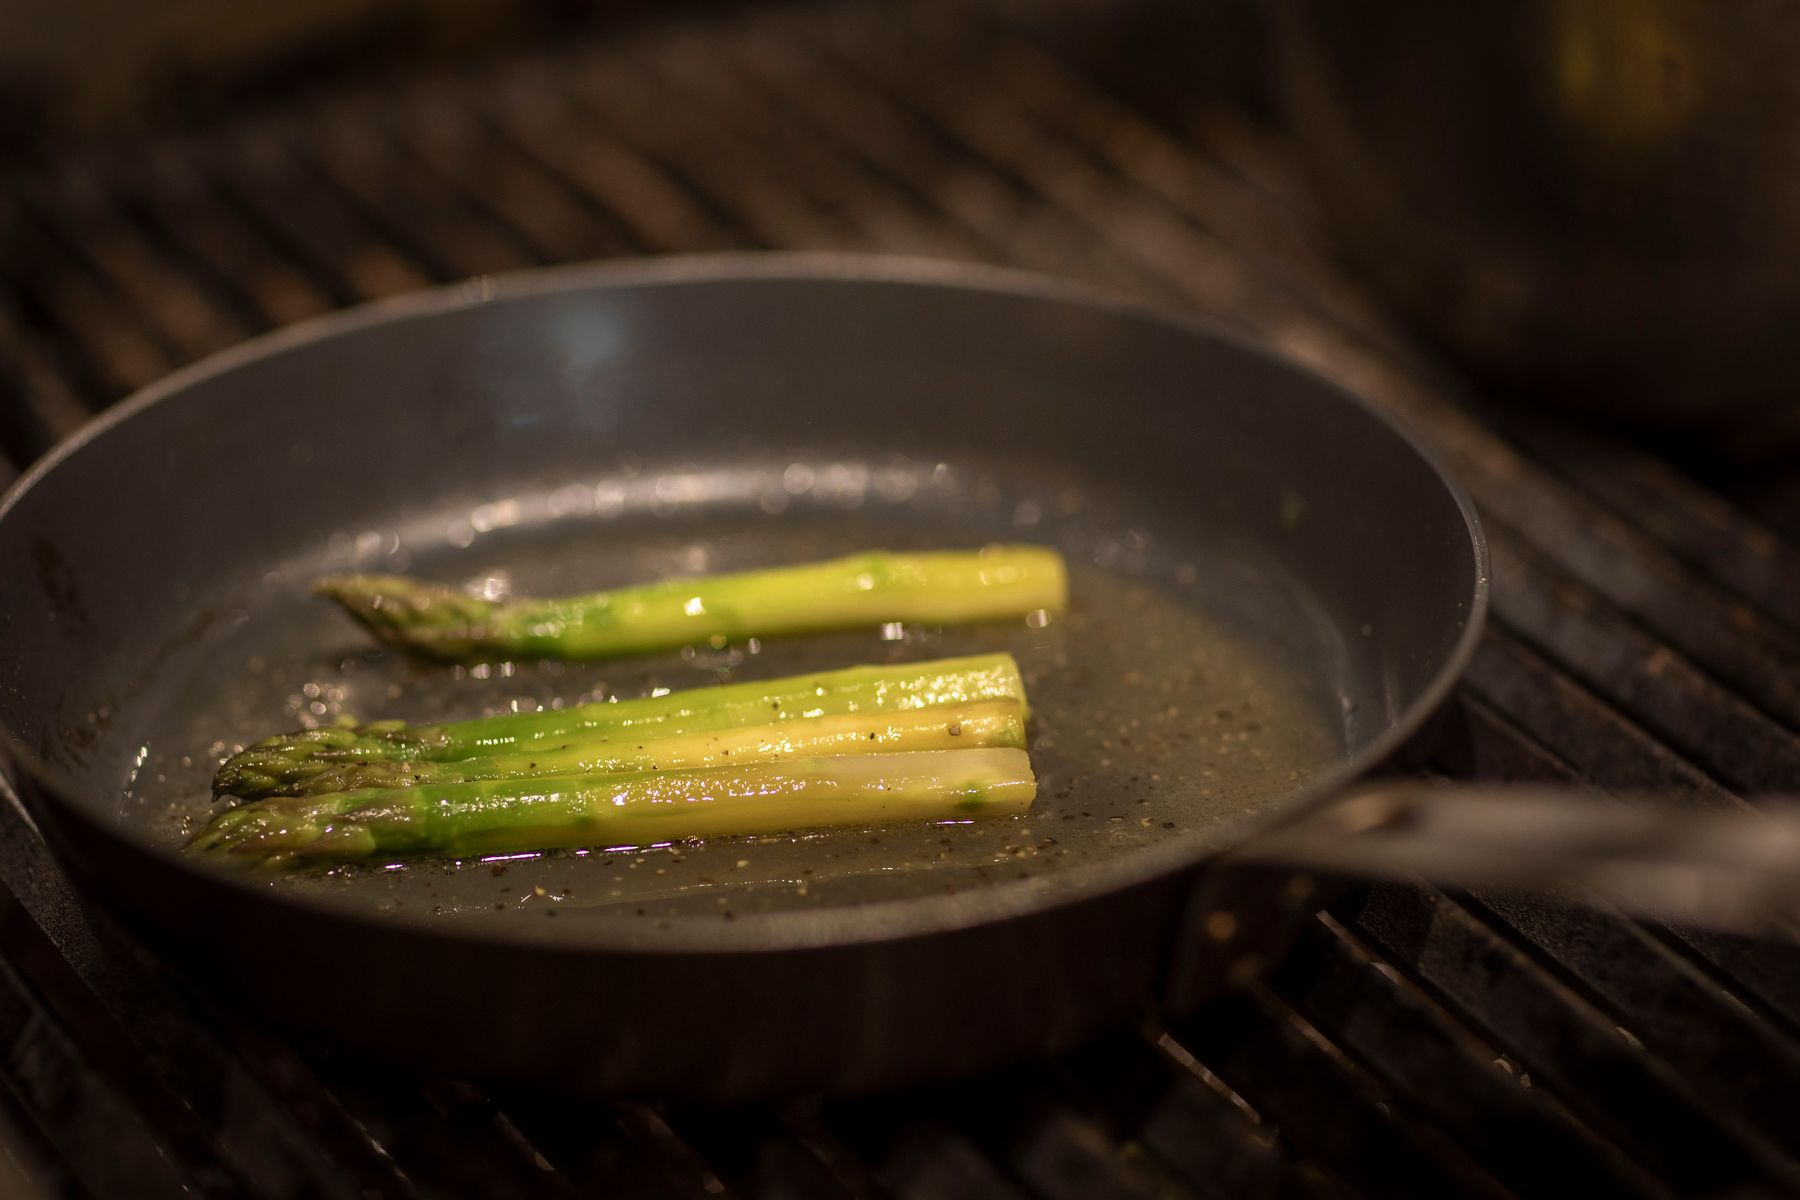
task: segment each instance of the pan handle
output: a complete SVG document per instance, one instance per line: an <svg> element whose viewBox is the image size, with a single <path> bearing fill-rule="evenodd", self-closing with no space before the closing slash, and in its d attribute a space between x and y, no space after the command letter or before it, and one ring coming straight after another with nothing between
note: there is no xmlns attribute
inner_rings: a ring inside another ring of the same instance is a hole
<svg viewBox="0 0 1800 1200"><path fill-rule="evenodd" d="M1393 782L1366 785L1244 843L1228 856L1234 862L1302 869L1358 879L1422 879L1440 887L1466 890L1496 888L1552 892L1577 901L1586 893L1638 915L1706 924L1741 932L1761 932L1800 916L1800 801L1776 796L1725 808L1693 808L1647 797L1619 797L1577 789Z"/></svg>
<svg viewBox="0 0 1800 1200"><path fill-rule="evenodd" d="M1356 883L1378 880L1424 883L1458 891L1505 890L1535 892L1567 902L1608 905L1639 916L1753 934L1800 931L1800 800L1774 796L1725 808L1696 809L1657 799L1561 788L1447 784L1392 779L1363 785L1264 832L1200 867L1189 890L1162 991L1167 1011L1183 1014L1220 992L1248 985L1279 959L1305 921Z"/></svg>

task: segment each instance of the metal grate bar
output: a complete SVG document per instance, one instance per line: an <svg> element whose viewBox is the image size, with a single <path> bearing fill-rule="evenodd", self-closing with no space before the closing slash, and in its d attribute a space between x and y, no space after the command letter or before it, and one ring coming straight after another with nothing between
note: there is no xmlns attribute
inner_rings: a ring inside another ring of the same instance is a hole
<svg viewBox="0 0 1800 1200"><path fill-rule="evenodd" d="M539 1165L497 1126L491 1110L476 1101L445 1102L444 1093L430 1081L372 1073L366 1065L349 1063L349 1070L339 1068L328 1054L321 1076L333 1100L406 1179L408 1187L420 1196L477 1195L498 1200L574 1194L568 1183Z"/></svg>
<svg viewBox="0 0 1800 1200"><path fill-rule="evenodd" d="M714 49L760 81L777 99L787 120L801 124L845 156L865 162L925 213L949 220L1002 260L1035 269L1078 276L1136 292L1145 286L1140 273L1089 237L1061 212L1036 203L985 161L949 144L911 115L796 41L752 26L741 37L714 41Z"/></svg>
<svg viewBox="0 0 1800 1200"><path fill-rule="evenodd" d="M497 1099L501 1109L538 1151L581 1195L660 1196L690 1200L728 1195L727 1185L689 1148L685 1147L659 1119L646 1121L627 1107L540 1094L524 1094L502 1091Z"/></svg>
<svg viewBox="0 0 1800 1200"><path fill-rule="evenodd" d="M1774 930L1754 941L1675 923L1647 924L1644 929L1684 955L1689 969L1709 973L1716 987L1735 1004L1784 1029L1800 1028L1800 941ZM1463 696L1458 706L1462 720L1455 723L1457 735L1440 739L1433 761L1456 775L1510 782L1533 782L1577 786L1603 786L1629 791L1642 786L1634 769L1623 781L1602 771L1597 777L1558 756L1500 711L1471 695ZM1704 805L1742 806L1736 797L1708 782L1705 793L1691 799ZM1579 721L1589 710L1577 709L1574 717ZM1684 795L1676 785L1664 794ZM1487 639L1490 646L1503 640L1498 637ZM1554 684L1573 686L1559 677Z"/></svg>
<svg viewBox="0 0 1800 1200"><path fill-rule="evenodd" d="M711 206L734 217L760 245L825 249L863 248L865 241L834 211L792 190L787 180L776 177L769 163L743 144L713 132L691 114L659 101L657 85L637 65L612 57L567 81L570 91L595 123L707 196Z"/></svg>
<svg viewBox="0 0 1800 1200"><path fill-rule="evenodd" d="M1578 779L1580 773L1470 688L1459 693L1452 700L1442 731L1433 741L1426 766L1447 778L1473 777L1500 782L1562 782Z"/></svg>
<svg viewBox="0 0 1800 1200"><path fill-rule="evenodd" d="M23 243L18 261L0 266L13 272L9 282L23 322L55 339L57 361L76 365L83 401L99 408L163 375L172 365L165 351L137 326L128 310L85 269L69 261L49 233L34 224L18 240ZM26 220L13 196L0 197L0 221L11 220L24 227Z"/></svg>
<svg viewBox="0 0 1800 1200"><path fill-rule="evenodd" d="M1707 473L1717 487L1735 503L1786 540L1788 546L1800 545L1800 471L1793 455L1756 469L1734 462L1723 463Z"/></svg>
<svg viewBox="0 0 1800 1200"><path fill-rule="evenodd" d="M48 351L34 336L26 332L9 300L0 294L0 386L5 388L6 402L0 406L0 455L10 456L17 466L24 466L79 427L93 413Z"/></svg>
<svg viewBox="0 0 1800 1200"><path fill-rule="evenodd" d="M1500 1068L1498 1052L1477 1040L1361 945L1334 919L1324 916L1271 980L1276 990L1369 1070L1421 1107L1501 1182L1522 1195L1640 1196L1669 1194L1629 1160L1588 1131L1540 1091L1523 1088L1514 1072Z"/></svg>
<svg viewBox="0 0 1800 1200"><path fill-rule="evenodd" d="M427 1101L461 1141L474 1139L482 1148L482 1154L502 1165L506 1179L519 1181L530 1195L565 1196L576 1194L575 1189L484 1089L463 1080L431 1079L421 1088Z"/></svg>
<svg viewBox="0 0 1800 1200"><path fill-rule="evenodd" d="M1136 291L1205 297L1208 309L1219 314L1241 314L1251 301L1250 286L1240 264L1162 210L1116 188L1059 143L1041 136L994 91L976 91L947 79L944 86L918 87L906 64L870 46L868 24L849 21L847 17L811 23L822 36L818 47L838 57L849 71L881 89L889 101L915 111L964 147L965 152L1001 167L1032 192L1051 201L1083 230L1084 240L1104 240L1138 275Z"/></svg>
<svg viewBox="0 0 1800 1200"><path fill-rule="evenodd" d="M1279 1122L1285 1135L1338 1176L1368 1195L1386 1197L1494 1196L1505 1193L1483 1170L1404 1107L1402 1102L1354 1064L1303 1019L1260 985L1252 985L1254 996L1227 997L1196 1017L1173 1025L1174 1036L1268 1119Z"/></svg>
<svg viewBox="0 0 1800 1200"><path fill-rule="evenodd" d="M63 1162L54 1145L47 1140L10 1085L0 1085L0 1193L16 1200L52 1200L56 1198L86 1199L92 1194L78 1182L70 1168Z"/></svg>
<svg viewBox="0 0 1800 1200"><path fill-rule="evenodd" d="M1606 506L1611 513L1678 554L1693 567L1718 581L1791 630L1800 630L1800 550L1663 460L1597 435L1516 416L1508 423L1514 437L1538 461L1552 468L1563 482Z"/></svg>
<svg viewBox="0 0 1800 1200"><path fill-rule="evenodd" d="M1620 915L1585 905L1566 905L1542 898L1478 892L1473 899L1525 936L1537 952L1566 970L1572 981L1616 1017L1648 1051L1675 1068L1712 1111L1761 1132L1768 1141L1767 1157L1786 1154L1789 1179L1800 1183L1800 1131L1789 1116L1800 1109L1800 1048L1785 1030L1758 1017L1668 947Z"/></svg>
<svg viewBox="0 0 1800 1200"><path fill-rule="evenodd" d="M707 1195L729 1196L730 1190L694 1149L682 1141L657 1109L645 1104L626 1104L614 1106L615 1119L634 1144L659 1160L670 1177Z"/></svg>
<svg viewBox="0 0 1800 1200"><path fill-rule="evenodd" d="M733 1192L745 1196L779 1195L797 1200L842 1200L879 1195L878 1189L853 1190L767 1108L734 1108L669 1114L670 1127Z"/></svg>
<svg viewBox="0 0 1800 1200"><path fill-rule="evenodd" d="M1333 1197L1347 1194L1343 1186L1310 1163L1236 1099L1221 1094L1225 1087L1183 1052L1179 1063L1171 1050L1154 1044L1161 1037L1120 1031L1076 1052L1061 1065L1113 1122L1115 1136L1141 1143L1160 1165L1203 1194L1225 1200L1247 1197Z"/></svg>
<svg viewBox="0 0 1800 1200"><path fill-rule="evenodd" d="M138 216L166 245L174 247L189 271L205 278L210 287L246 313L248 321L258 329L285 325L335 308L334 299L221 200L196 168L187 147L172 141L153 144L115 168L113 188L137 207Z"/></svg>
<svg viewBox="0 0 1800 1200"><path fill-rule="evenodd" d="M1790 1038L1800 1035L1800 937L1790 924L1761 938L1753 939L1673 922L1647 926L1651 935L1660 936L1697 955L1720 975L1718 981L1728 994L1761 1017L1782 1027Z"/></svg>
<svg viewBox="0 0 1800 1200"><path fill-rule="evenodd" d="M551 177L582 197L592 208L618 219L644 247L654 251L700 251L738 249L748 244L748 237L655 163L597 131L562 91L561 81L546 79L547 70L540 66L496 81L491 109L477 110L500 136Z"/></svg>
<svg viewBox="0 0 1800 1200"><path fill-rule="evenodd" d="M493 224L457 190L438 185L378 127L367 121L352 103L332 103L302 115L281 131L296 157L309 162L324 186L343 196L363 224L381 240L402 249L437 282L508 271L537 264L527 246L507 230Z"/></svg>
<svg viewBox="0 0 1800 1200"><path fill-rule="evenodd" d="M1681 1099L1686 1088L1663 1065L1626 1039L1612 1022L1465 911L1443 896L1406 888L1377 885L1347 923L1381 953L1424 984L1485 1039L1501 1045L1528 1070L1538 1086L1549 1086L1572 1111L1678 1192L1753 1182L1768 1168L1704 1107Z"/></svg>
<svg viewBox="0 0 1800 1200"><path fill-rule="evenodd" d="M228 202L341 304L426 287L432 280L424 268L366 229L356 214L334 190L321 186L317 177L298 162L266 120L227 131L208 143L200 165Z"/></svg>
<svg viewBox="0 0 1800 1200"><path fill-rule="evenodd" d="M484 125L440 89L419 89L379 107L392 136L425 164L442 184L456 189L493 222L506 227L526 243L534 259L546 262L565 262L637 252L644 248L626 225L613 214L589 204L513 143Z"/></svg>
<svg viewBox="0 0 1800 1200"><path fill-rule="evenodd" d="M1467 687L1580 772L1580 778L1610 789L1646 791L1708 807L1739 808L1743 803L1723 786L1570 677L1558 671L1538 653L1503 628L1493 628L1479 646L1467 676Z"/></svg>
<svg viewBox="0 0 1800 1200"><path fill-rule="evenodd" d="M1014 24L989 56L997 87L1045 137L1058 139L1093 163L1227 244L1233 254L1247 260L1255 275L1297 302L1308 302L1333 324L1360 330L1398 345L1369 298L1327 270L1303 227L1267 196L1207 160L1204 144L1177 142L1110 95L1096 89L1060 63Z"/></svg>
<svg viewBox="0 0 1800 1200"><path fill-rule="evenodd" d="M950 1100L950 1125L987 1150L991 1157L1033 1194L1051 1200L1150 1200L1156 1196L1178 1200L1195 1193L1152 1159L1127 1155L1111 1133L1072 1096L1065 1078L1046 1066L1021 1068L962 1090Z"/></svg>
<svg viewBox="0 0 1800 1200"><path fill-rule="evenodd" d="M1700 670L1695 664L1642 631L1578 585L1558 579L1536 554L1516 544L1510 529L1490 521L1489 530L1494 573L1493 612L1502 625L1559 661L1572 675L1729 786L1747 792L1778 791L1800 778L1800 746L1784 729Z"/></svg>
<svg viewBox="0 0 1800 1200"><path fill-rule="evenodd" d="M68 259L81 262L98 284L119 301L128 317L156 344L165 362L182 363L243 339L253 330L235 313L216 304L194 283L191 276L121 216L110 195L91 170L74 169L16 193Z"/></svg>
<svg viewBox="0 0 1800 1200"><path fill-rule="evenodd" d="M139 1112L125 1099L102 1083L67 1031L61 1028L10 964L0 960L0 1085L14 1103L30 1114L44 1140L86 1190L97 1196L173 1197L227 1194L228 1181L216 1173L201 1177L185 1176L164 1153L156 1138L145 1129Z"/></svg>
<svg viewBox="0 0 1800 1200"><path fill-rule="evenodd" d="M761 156L784 165L790 184L800 187L822 205L844 216L869 243L889 251L945 257L971 257L980 249L956 230L921 214L889 184L787 123L758 88L745 85L743 77L724 57L708 51L711 40L688 36L647 39L633 59L671 92L670 102L691 112L703 108L711 135L758 145Z"/></svg>
<svg viewBox="0 0 1800 1200"><path fill-rule="evenodd" d="M195 1176L194 1186L211 1195L243 1188L248 1183L222 1155L208 1123L144 1069L129 1036L73 977L74 972L8 889L0 888L0 943L6 962L30 977L33 1007L41 1006L40 1019L53 1022L74 1042L78 1040L83 1067L70 1069L73 1075L94 1075L105 1081L95 1086L108 1094L107 1105L126 1105L142 1127L142 1136L155 1142L154 1152L168 1161L169 1169ZM60 1084L75 1091L89 1090L86 1081L71 1077Z"/></svg>
<svg viewBox="0 0 1800 1200"><path fill-rule="evenodd" d="M877 1178L872 1168L826 1128L822 1115L823 1102L815 1096L779 1105L780 1120L788 1132L823 1164L848 1195L860 1200L887 1200L891 1195Z"/></svg>
<svg viewBox="0 0 1800 1200"><path fill-rule="evenodd" d="M186 1110L172 1113L167 1099L149 1110L161 1121L200 1123L215 1131L217 1158L268 1195L330 1193L347 1177L379 1190L391 1189L392 1179L380 1161L365 1156L361 1138L341 1136L324 1107L303 1095L299 1104L274 1101L283 1088L265 1088L263 1080L279 1078L290 1093L306 1073L289 1054L286 1069L252 1077L238 1056L254 1039L232 1037L236 1051L224 1047L221 1032L229 1022L177 999L145 971L142 960L90 920L52 862L40 837L15 804L0 799L0 885L22 903L17 922L9 920L8 961L35 964L33 975L51 994L86 1042L98 1037L114 1048L104 1066L105 1077L129 1076L133 1081L125 1091L141 1096L153 1090ZM30 922L61 963L49 966L44 955L20 952L19 945L39 936L18 922ZM178 1145L165 1150L171 1161L182 1161Z"/></svg>
<svg viewBox="0 0 1800 1200"><path fill-rule="evenodd" d="M902 1200L1025 1200L1026 1195L971 1142L945 1125L931 1108L910 1094L827 1107L823 1119L837 1140L868 1161L875 1176L892 1196Z"/></svg>
<svg viewBox="0 0 1800 1200"><path fill-rule="evenodd" d="M1515 530L1529 529L1533 548L1556 547L1556 564L1575 579L1632 614L1661 637L1793 729L1800 725L1800 643L1774 622L1722 592L1618 519L1591 506L1570 503L1548 487L1483 488L1480 497L1484 511Z"/></svg>

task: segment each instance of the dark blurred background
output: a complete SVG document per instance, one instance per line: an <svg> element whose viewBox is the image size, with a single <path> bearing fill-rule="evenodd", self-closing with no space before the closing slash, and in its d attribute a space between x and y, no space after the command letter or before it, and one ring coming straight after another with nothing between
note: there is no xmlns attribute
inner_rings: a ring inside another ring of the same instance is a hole
<svg viewBox="0 0 1800 1200"><path fill-rule="evenodd" d="M122 0L72 0L51 8L15 6L0 14L0 89L7 150L27 156L54 154L86 139L126 138L172 127L204 124L256 104L279 103L300 91L346 82L474 68L523 51L622 38L633 28L782 7L805 7L809 0L777 6L761 0L307 0L281 5L242 5L219 0L176 0L149 8ZM1082 33L1143 42L1132 52L1177 48L1194 80L1216 95L1222 88L1249 96L1263 83L1264 57L1247 39L1260 38L1269 15L1247 0L1221 0L1205 5L1140 3L1042 5L1042 18L1054 27L1079 12L1086 18ZM1035 20L1031 5L1014 6L1018 15Z"/></svg>
<svg viewBox="0 0 1800 1200"><path fill-rule="evenodd" d="M849 24L932 99L976 115L1019 89L1017 54L990 52L1014 34L1098 74L1108 99L1127 99L1180 135L1196 121L1256 127L1258 144L1294 176L1293 201L1312 204L1307 231L1409 330L1513 406L1589 414L1724 449L1732 460L1791 462L1800 425L1800 367L1788 344L1800 312L1800 134L1800 11L1771 4L1732 14L1694 0L1485 0L1449 7L1413 0L1346 7L1317 0L1012 1L955 6L902 3L886 14L864 4L535 0L318 0L279 6L192 0L147 7L111 0L80 0L52 7L13 5L0 18L0 150L9 169L204 134L268 140L257 118L304 123L322 106L361 126L365 151L421 120L441 138L459 138L505 100L550 73L575 82L604 109L618 89L667 118L648 125L617 107L624 142L688 169L687 156L708 154L694 118L771 172L777 160L732 124L792 121L782 137L811 139L830 85L788 77L770 109L743 108L733 78L731 39L791 41ZM946 182L917 160L880 166L931 203ZM939 241L872 248L992 255ZM554 259L611 249L575 241L537 255ZM378 170L357 168L343 186L380 189ZM628 65L668 52L683 60L678 71ZM830 239L798 230L770 241L818 245ZM488 201L474 176L459 180L478 208ZM323 131L301 142L304 158L333 140ZM843 216L851 203L838 193L820 201ZM837 66L860 80L866 69L853 56ZM617 248L658 252L703 247L674 244ZM706 103L725 105L728 120L699 115ZM539 110L575 93L547 88ZM1041 112L1054 141L1064 115ZM416 186L435 188L429 164ZM580 153L566 142L545 156Z"/></svg>
<svg viewBox="0 0 1800 1200"><path fill-rule="evenodd" d="M578 32L616 29L654 14L705 7L703 0L673 5L641 0L586 5L575 0L304 0L283 4L240 4L219 0L177 0L148 7L125 0L74 0L54 6L13 5L0 14L0 84L6 97L6 134L14 151L48 153L82 138L131 136L171 125L205 122L246 103L274 101L292 89L362 76L469 63Z"/></svg>

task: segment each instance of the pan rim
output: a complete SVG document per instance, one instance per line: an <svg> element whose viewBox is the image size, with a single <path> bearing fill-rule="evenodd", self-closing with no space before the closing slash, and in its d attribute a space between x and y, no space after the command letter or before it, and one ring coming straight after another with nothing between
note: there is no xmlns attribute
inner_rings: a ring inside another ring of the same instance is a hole
<svg viewBox="0 0 1800 1200"><path fill-rule="evenodd" d="M754 282L829 282L922 285L1070 304L1121 319L1158 325L1212 341L1306 378L1398 438L1435 476L1463 518L1474 569L1460 635L1419 695L1371 742L1333 764L1276 806L1051 875L993 882L975 890L804 911L745 913L730 923L697 918L491 925L374 913L358 901L326 895L291 895L269 888L267 878L187 858L177 851L143 843L103 825L51 783L52 775L9 729L0 726L0 741L14 774L31 778L68 819L163 864L307 916L321 915L435 941L568 954L755 953L896 940L1034 916L1147 884L1196 866L1261 827L1288 820L1325 801L1395 753L1440 709L1465 672L1487 620L1491 571L1487 540L1474 503L1434 450L1402 421L1274 348L1202 315L1161 307L1094 285L1007 267L947 259L858 253L771 251L659 256L562 265L472 279L380 299L307 319L216 352L137 391L93 419L34 463L0 498L1 525L30 491L88 444L157 404L177 398L195 384L267 357L378 326L530 296L589 290ZM18 781L0 776L0 791L15 793Z"/></svg>

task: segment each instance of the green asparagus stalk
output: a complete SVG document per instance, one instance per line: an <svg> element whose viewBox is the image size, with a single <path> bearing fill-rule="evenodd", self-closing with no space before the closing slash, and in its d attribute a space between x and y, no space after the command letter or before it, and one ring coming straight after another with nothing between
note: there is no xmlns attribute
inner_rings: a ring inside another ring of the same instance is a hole
<svg viewBox="0 0 1800 1200"><path fill-rule="evenodd" d="M856 756L808 757L768 763L667 771L468 782L265 799L223 812L187 845L192 853L273 867L417 854L463 856L584 847L649 845L693 838L778 833L828 826L945 819L1024 811L1035 797L1035 778L1023 749L993 748Z"/></svg>
<svg viewBox="0 0 1800 1200"><path fill-rule="evenodd" d="M487 600L441 585L396 576L350 575L321 579L315 590L336 600L379 637L406 650L442 659L530 657L586 659L662 650L719 638L736 639L869 626L884 622L966 623L1064 609L1067 589L1063 559L1051 549L1028 546L992 546L978 552L864 553L819 563L653 583L576 596Z"/></svg>
<svg viewBox="0 0 1800 1200"><path fill-rule="evenodd" d="M283 794L314 795L355 790L517 778L689 769L732 764L752 764L786 758L995 747L1025 748L1026 738L1022 706L1015 700L999 700L887 713L850 713L670 736L618 735L586 738L564 744L450 761L367 761L330 767L299 781Z"/></svg>
<svg viewBox="0 0 1800 1200"><path fill-rule="evenodd" d="M446 762L522 754L630 738L632 744L805 718L899 712L1008 699L1019 704L1021 721L1030 715L1017 663L1004 653L918 663L860 666L819 673L677 691L660 696L596 703L557 710L505 714L452 723L412 726L396 721L298 731L268 738L227 759L215 776L214 793L250 799L303 791L309 778L340 767L416 761Z"/></svg>

